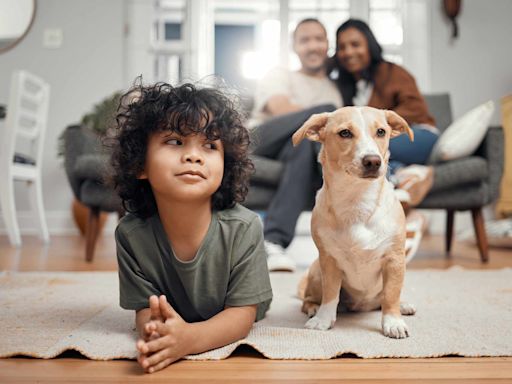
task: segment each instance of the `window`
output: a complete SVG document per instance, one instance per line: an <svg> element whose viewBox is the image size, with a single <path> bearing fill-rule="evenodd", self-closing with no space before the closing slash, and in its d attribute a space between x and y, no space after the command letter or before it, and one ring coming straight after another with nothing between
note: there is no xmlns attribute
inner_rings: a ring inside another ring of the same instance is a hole
<svg viewBox="0 0 512 384"><path fill-rule="evenodd" d="M194 66L202 70L198 78L214 73L226 79L229 84L251 89L257 80L273 67L280 65L293 69L299 68L300 64L291 49L291 33L300 20L310 17L317 18L325 25L330 43L329 55L335 54L335 31L341 23L350 17L362 19L369 23L384 51L384 57L388 60L404 65L423 83L428 83L428 33L426 29L426 0L314 0L193 0L154 0L154 13L153 44L155 56L155 80L182 81L185 69ZM213 26L210 34L199 36L200 40L205 38L213 48L206 54L204 49L192 49L191 32L205 29L204 20L210 20ZM191 12L205 12L200 17L191 17ZM405 14L416 20L405 20Z"/></svg>

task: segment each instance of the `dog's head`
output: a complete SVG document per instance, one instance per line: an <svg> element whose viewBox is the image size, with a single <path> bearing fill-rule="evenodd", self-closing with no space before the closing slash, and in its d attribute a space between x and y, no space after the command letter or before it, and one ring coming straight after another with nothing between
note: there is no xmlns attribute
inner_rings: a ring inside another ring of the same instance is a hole
<svg viewBox="0 0 512 384"><path fill-rule="evenodd" d="M389 157L388 147L390 138L406 133L412 141L415 136L405 120L393 111L376 109L369 107L344 107L330 113L313 114L294 134L292 138L294 146L298 145L304 138L314 141L318 141L324 144L320 159L323 164L327 163L351 176L362 178L375 179L385 174Z"/></svg>

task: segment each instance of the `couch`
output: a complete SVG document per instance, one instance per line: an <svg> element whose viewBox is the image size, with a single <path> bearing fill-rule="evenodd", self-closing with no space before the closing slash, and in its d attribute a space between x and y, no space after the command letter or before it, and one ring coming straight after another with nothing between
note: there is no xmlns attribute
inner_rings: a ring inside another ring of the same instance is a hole
<svg viewBox="0 0 512 384"><path fill-rule="evenodd" d="M72 125L67 127L61 136L65 170L71 188L76 199L89 208L89 217L85 232L86 242L85 257L88 262L93 261L95 246L99 231L100 211L117 212L120 217L124 214L120 199L112 187L107 183L105 178L107 173L109 161L109 154L105 152L99 136L83 125Z"/></svg>
<svg viewBox="0 0 512 384"><path fill-rule="evenodd" d="M478 246L482 262L487 262L489 257L487 240L482 212L483 207L497 199L499 192L499 186L503 172L504 160L504 135L501 127L490 127L483 141L475 153L467 157L445 162L430 162L435 167L433 188L418 208L425 209L441 209L446 211L446 255L450 254L453 235L455 212L460 211L471 211ZM244 205L250 209L262 211L266 210L275 192L280 179L283 168L283 163L273 160L253 155L252 159L255 165L255 172L251 179L250 190ZM435 118L439 129L443 131L453 122L449 94L424 95L430 111ZM315 204L312 200L309 209Z"/></svg>

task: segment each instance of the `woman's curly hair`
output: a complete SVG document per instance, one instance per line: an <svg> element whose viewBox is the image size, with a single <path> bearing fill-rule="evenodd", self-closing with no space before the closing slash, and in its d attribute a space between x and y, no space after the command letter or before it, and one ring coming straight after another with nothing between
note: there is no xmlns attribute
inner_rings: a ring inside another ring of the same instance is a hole
<svg viewBox="0 0 512 384"><path fill-rule="evenodd" d="M154 133L164 131L172 131L184 136L190 134L205 134L209 140L221 139L224 147L224 172L221 184L212 197L212 209L221 210L233 207L235 203L244 201L248 191L249 178L254 168L248 156L250 140L248 132L242 122L242 116L238 111L233 100L217 89L209 88L202 88L190 83L175 87L163 82L148 86L142 86L140 78L138 83L121 97L116 118L117 124L109 140L112 151L111 159L112 173L111 179L121 199L125 210L143 219L153 215L157 210L155 199L148 180L137 178L144 170L149 137Z"/></svg>

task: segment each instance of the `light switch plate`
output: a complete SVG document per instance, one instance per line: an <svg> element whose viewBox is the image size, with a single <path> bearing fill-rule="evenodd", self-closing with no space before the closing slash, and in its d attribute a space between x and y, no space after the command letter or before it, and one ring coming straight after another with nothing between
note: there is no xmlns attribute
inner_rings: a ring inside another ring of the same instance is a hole
<svg viewBox="0 0 512 384"><path fill-rule="evenodd" d="M60 28L47 28L44 30L43 37L43 47L51 49L57 49L61 47L63 43L63 30Z"/></svg>

